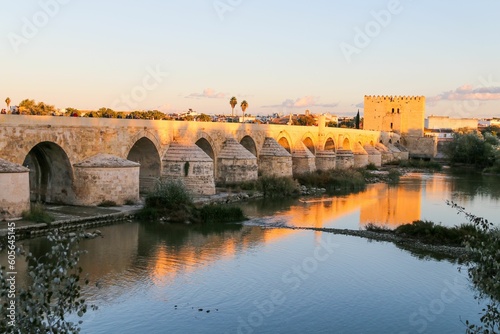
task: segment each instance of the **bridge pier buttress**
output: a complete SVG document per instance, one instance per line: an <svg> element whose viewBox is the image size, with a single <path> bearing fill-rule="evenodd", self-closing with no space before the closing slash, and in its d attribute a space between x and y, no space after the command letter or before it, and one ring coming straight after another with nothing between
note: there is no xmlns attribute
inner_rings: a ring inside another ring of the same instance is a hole
<svg viewBox="0 0 500 334"><path fill-rule="evenodd" d="M275 176L279 177L286 176L293 176L292 159L292 155L282 146L273 138L267 136L264 141L263 146L259 155L259 174L263 176Z"/></svg>
<svg viewBox="0 0 500 334"><path fill-rule="evenodd" d="M195 144L191 144L186 142L177 142L175 141L170 143L169 147L162 160L162 166L161 178L164 180L180 180L190 192L196 195L211 195L215 194L214 170L214 163L211 157L205 153L202 149Z"/></svg>
<svg viewBox="0 0 500 334"><path fill-rule="evenodd" d="M129 202L136 203L139 201L139 182L140 164L108 154L98 154L75 164L74 167L75 178L74 185L76 197L76 204L84 206L95 206L107 201L115 202L118 206Z"/></svg>
<svg viewBox="0 0 500 334"><path fill-rule="evenodd" d="M293 175L295 176L301 174L312 172L316 171L316 158L306 145L301 141L296 144L292 154L292 161Z"/></svg>
<svg viewBox="0 0 500 334"><path fill-rule="evenodd" d="M28 211L30 207L29 170L29 169L17 164L15 164L0 158L0 183L2 188L0 192L0 220L5 219L20 217L24 211Z"/></svg>
<svg viewBox="0 0 500 334"><path fill-rule="evenodd" d="M216 182L222 185L233 184L241 182L257 180L258 176L258 170L257 157L239 143L233 138L227 138L223 144L222 148L217 157L217 171L216 173L217 177Z"/></svg>

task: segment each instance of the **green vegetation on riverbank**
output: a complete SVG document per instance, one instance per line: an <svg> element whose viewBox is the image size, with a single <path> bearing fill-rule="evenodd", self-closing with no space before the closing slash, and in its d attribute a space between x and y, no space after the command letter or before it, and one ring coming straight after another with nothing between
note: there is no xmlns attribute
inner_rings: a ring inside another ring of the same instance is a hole
<svg viewBox="0 0 500 334"><path fill-rule="evenodd" d="M463 131L461 132L454 133L453 141L446 146L445 153L449 161L452 166L463 164L474 166L476 169L483 170L490 173L496 173L500 171L500 142L497 136L490 133L482 133L475 131Z"/></svg>
<svg viewBox="0 0 500 334"><path fill-rule="evenodd" d="M182 183L178 181L165 181L158 184L155 189L146 196L144 208L136 215L138 219L147 220L163 220L175 223L203 223L226 222L239 222L245 220L242 210L240 208L223 205L206 205L200 208L196 207L191 196Z"/></svg>
<svg viewBox="0 0 500 334"><path fill-rule="evenodd" d="M426 160L420 159L411 159L407 160L400 160L398 166L402 168L411 168L426 169L434 171L441 171L443 166L439 163L435 161Z"/></svg>
<svg viewBox="0 0 500 334"><path fill-rule="evenodd" d="M239 183L232 186L229 188L237 190L253 191L257 191L262 193L264 197L272 198L275 197L291 197L300 195L300 184L294 178L287 176L282 177L272 176L260 176L257 180L253 181L248 181Z"/></svg>
<svg viewBox="0 0 500 334"><path fill-rule="evenodd" d="M22 218L25 220L34 222L39 223L44 223L48 224L54 221L55 219L53 216L48 213L43 205L43 204L36 202L38 203L32 203L29 211L24 211L22 214Z"/></svg>
<svg viewBox="0 0 500 334"><path fill-rule="evenodd" d="M366 225L366 230L374 232L391 233L405 237L416 239L423 243L434 245L443 245L455 247L463 246L465 241L472 237L476 238L480 238L484 237L483 233L472 224L461 224L460 226L448 227L444 226L428 221L417 220L409 224L400 225L394 230L372 224Z"/></svg>
<svg viewBox="0 0 500 334"><path fill-rule="evenodd" d="M317 171L298 175L296 179L302 185L308 187L325 188L328 194L333 194L340 192L353 191L362 190L366 185L365 177L364 173L359 170L353 169L348 169L342 170Z"/></svg>

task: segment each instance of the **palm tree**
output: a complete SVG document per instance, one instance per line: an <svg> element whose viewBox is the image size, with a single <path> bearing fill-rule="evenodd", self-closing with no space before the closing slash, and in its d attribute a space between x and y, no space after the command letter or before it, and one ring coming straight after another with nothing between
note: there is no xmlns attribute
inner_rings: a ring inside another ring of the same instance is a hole
<svg viewBox="0 0 500 334"><path fill-rule="evenodd" d="M246 100L244 100L243 102L242 100L241 106L243 117L243 121L244 123L245 112L248 107L248 104Z"/></svg>
<svg viewBox="0 0 500 334"><path fill-rule="evenodd" d="M7 105L7 109L6 112L9 113L10 111L10 105L11 101L10 97L7 97L5 101L6 105Z"/></svg>
<svg viewBox="0 0 500 334"><path fill-rule="evenodd" d="M230 100L229 103L231 105L232 109L232 117L234 117L234 108L237 104L237 100L236 97L233 96Z"/></svg>

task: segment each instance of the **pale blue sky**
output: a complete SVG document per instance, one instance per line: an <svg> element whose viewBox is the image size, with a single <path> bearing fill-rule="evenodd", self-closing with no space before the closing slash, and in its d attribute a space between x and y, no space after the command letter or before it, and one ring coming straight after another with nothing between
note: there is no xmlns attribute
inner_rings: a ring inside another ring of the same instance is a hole
<svg viewBox="0 0 500 334"><path fill-rule="evenodd" d="M168 112L183 111L191 108L199 112L216 113L230 112L229 98L234 95L240 103L245 98L250 105L247 113L302 112L307 108L316 113L354 114L366 95L425 95L428 99L427 114L467 117L500 116L500 1L369 0L364 1L182 0L169 1L95 0L3 0L0 24L0 95L11 98L14 105L26 97L46 102L61 108L97 109L103 106L119 109L161 109Z"/></svg>

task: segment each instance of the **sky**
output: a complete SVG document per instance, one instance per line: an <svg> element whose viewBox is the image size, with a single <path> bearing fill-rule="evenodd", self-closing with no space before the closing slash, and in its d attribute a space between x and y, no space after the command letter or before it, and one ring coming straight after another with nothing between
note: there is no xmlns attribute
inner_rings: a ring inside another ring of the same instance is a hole
<svg viewBox="0 0 500 334"><path fill-rule="evenodd" d="M500 0L463 1L395 0L338 1L332 0L303 1L299 0L106 0L2 0L2 18L0 22L0 101L9 96L14 106L27 97L63 108L71 107L83 110L94 110L104 107L120 110L159 110L169 113L192 110L209 114L230 114L229 100L233 95L239 100L235 112L241 112L239 105L245 99L249 106L246 112L251 114L302 113L307 109L314 113L330 113L340 115L354 115L358 109L362 112L364 95L427 96L426 115L441 115L453 117L500 117Z"/></svg>

